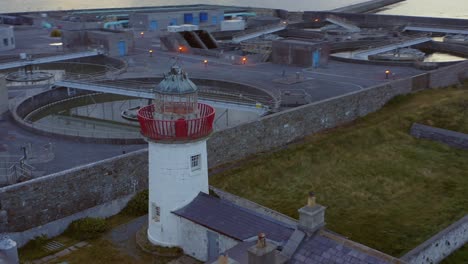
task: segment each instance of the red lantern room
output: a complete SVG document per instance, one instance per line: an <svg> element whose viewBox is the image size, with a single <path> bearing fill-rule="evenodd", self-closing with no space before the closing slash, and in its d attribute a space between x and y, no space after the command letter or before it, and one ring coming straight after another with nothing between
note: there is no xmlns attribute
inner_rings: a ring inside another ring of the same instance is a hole
<svg viewBox="0 0 468 264"><path fill-rule="evenodd" d="M213 124L215 115L215 111L213 107L202 103L198 103L198 88L188 77L186 73L178 66L173 66L168 74L164 74L164 78L154 90L155 95L154 104L141 108L138 112L138 118L140 125L142 135L151 140L159 141L164 140L174 141L179 140L185 141L199 139L210 135L213 129Z"/></svg>

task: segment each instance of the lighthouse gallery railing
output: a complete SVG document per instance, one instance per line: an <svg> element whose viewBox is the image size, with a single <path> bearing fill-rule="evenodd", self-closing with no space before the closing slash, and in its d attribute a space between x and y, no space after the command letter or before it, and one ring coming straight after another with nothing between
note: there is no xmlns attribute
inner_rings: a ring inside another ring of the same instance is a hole
<svg viewBox="0 0 468 264"><path fill-rule="evenodd" d="M198 103L198 118L188 119L166 120L159 120L154 118L155 105L145 106L138 111L138 118L140 125L142 135L150 139L157 140L190 140L204 137L209 135L213 129L213 124L215 116L215 112L214 108L206 104Z"/></svg>

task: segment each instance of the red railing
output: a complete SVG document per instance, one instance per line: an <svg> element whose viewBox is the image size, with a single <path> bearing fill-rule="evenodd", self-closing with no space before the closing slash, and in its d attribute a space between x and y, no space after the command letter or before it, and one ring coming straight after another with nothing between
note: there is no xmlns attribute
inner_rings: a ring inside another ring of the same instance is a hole
<svg viewBox="0 0 468 264"><path fill-rule="evenodd" d="M142 135L153 140L190 140L200 138L207 136L212 132L215 113L214 108L206 104L198 103L199 118L189 119L167 120L157 120L153 117L155 106L151 105L141 108L138 112L138 118L140 125Z"/></svg>

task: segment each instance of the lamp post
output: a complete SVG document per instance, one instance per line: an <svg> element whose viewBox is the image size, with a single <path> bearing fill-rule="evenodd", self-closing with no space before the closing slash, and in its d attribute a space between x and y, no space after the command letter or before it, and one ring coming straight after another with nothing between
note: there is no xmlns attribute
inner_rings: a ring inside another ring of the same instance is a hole
<svg viewBox="0 0 468 264"><path fill-rule="evenodd" d="M389 74L391 73L390 70L386 70L385 73L385 79L389 79Z"/></svg>

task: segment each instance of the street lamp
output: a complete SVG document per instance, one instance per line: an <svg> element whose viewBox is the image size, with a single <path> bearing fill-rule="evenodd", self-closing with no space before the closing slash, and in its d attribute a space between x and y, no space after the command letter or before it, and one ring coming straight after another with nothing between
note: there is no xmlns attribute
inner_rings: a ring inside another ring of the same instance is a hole
<svg viewBox="0 0 468 264"><path fill-rule="evenodd" d="M179 53L182 53L183 49L182 45L181 47L180 45L178 49Z"/></svg>
<svg viewBox="0 0 468 264"><path fill-rule="evenodd" d="M145 33L143 31L141 32L140 33L141 38L143 38Z"/></svg>
<svg viewBox="0 0 468 264"><path fill-rule="evenodd" d="M389 79L390 70L386 70L385 73L385 79Z"/></svg>
<svg viewBox="0 0 468 264"><path fill-rule="evenodd" d="M208 61L206 58L203 62L205 66L206 69L208 62Z"/></svg>
<svg viewBox="0 0 468 264"><path fill-rule="evenodd" d="M247 60L247 58L246 57L242 57L242 64L246 64Z"/></svg>
<svg viewBox="0 0 468 264"><path fill-rule="evenodd" d="M151 49L150 48L149 53L150 57L154 56L153 55L153 50Z"/></svg>

